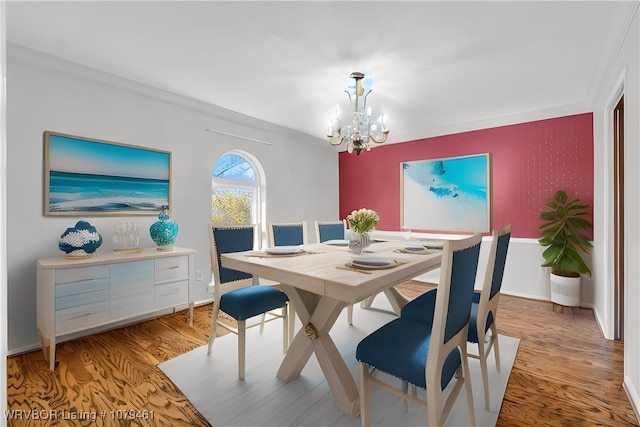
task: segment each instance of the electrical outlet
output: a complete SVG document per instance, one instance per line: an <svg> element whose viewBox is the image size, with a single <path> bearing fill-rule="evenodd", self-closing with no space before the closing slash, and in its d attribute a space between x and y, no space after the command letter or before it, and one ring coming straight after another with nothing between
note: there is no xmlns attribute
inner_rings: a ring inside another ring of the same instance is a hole
<svg viewBox="0 0 640 427"><path fill-rule="evenodd" d="M201 281L203 280L202 276L202 272L198 270L197 272L196 270L196 279L197 281Z"/></svg>

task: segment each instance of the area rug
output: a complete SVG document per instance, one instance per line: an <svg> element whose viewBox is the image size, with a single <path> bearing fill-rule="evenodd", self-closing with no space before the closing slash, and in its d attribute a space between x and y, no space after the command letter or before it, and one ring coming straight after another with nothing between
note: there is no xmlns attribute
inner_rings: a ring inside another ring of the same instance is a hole
<svg viewBox="0 0 640 427"><path fill-rule="evenodd" d="M360 419L352 419L336 408L333 397L315 357L312 355L299 378L287 383L277 378L276 373L283 358L281 323L277 321L267 324L263 335L259 335L259 328L251 328L247 333L246 379L240 382L237 377L237 336L230 334L217 338L211 356L206 355L206 345L173 359L157 365L183 393L201 414L214 426L360 426ZM497 373L494 357L489 357L491 412L486 412L479 360L470 359L476 426L495 426L519 343L519 339L500 335L501 372ZM348 365L353 376L357 378L355 351L358 342L375 329L395 318L381 297L377 299L372 309L363 309L354 305L353 327L347 324L345 309L330 333ZM413 404L405 414L401 398L373 385L372 390L372 425L387 426L412 426L425 425L427 421L426 410ZM465 392L458 399L451 414L445 422L445 426L469 426ZM471 345L469 351L476 351Z"/></svg>

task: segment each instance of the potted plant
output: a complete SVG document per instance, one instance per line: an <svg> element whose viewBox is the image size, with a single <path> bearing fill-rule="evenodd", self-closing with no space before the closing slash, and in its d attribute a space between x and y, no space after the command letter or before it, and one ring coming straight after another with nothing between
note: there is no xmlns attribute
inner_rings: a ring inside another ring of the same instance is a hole
<svg viewBox="0 0 640 427"><path fill-rule="evenodd" d="M567 306L580 306L580 284L581 274L591 278L591 272L589 268L581 257L579 253L590 254L592 245L580 232L591 227L591 223L584 218L589 212L589 205L579 199L569 200L567 193L562 189L555 193L553 201L546 203L548 210L541 213L540 217L544 222L538 229L542 236L539 240L540 244L546 248L543 253L544 262L541 267L551 267L551 302Z"/></svg>

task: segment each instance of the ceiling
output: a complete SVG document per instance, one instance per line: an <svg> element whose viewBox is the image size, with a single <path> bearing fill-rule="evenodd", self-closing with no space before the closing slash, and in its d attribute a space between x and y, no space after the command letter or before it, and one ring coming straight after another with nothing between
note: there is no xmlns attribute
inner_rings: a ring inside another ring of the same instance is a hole
<svg viewBox="0 0 640 427"><path fill-rule="evenodd" d="M338 104L343 112L349 109L345 91L352 71L368 73L373 91L367 99L375 114L387 113L391 142L405 141L433 135L471 124L517 116L538 115L544 110L576 112L591 111L589 103L618 46L635 2L625 1L497 1L417 1L297 2L193 1L6 1L7 42L25 47L227 109L323 138L327 131L329 119Z"/></svg>

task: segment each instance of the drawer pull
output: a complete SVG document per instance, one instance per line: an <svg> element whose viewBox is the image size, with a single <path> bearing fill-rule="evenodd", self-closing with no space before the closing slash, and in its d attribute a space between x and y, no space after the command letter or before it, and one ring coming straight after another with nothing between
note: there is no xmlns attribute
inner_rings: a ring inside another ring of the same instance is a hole
<svg viewBox="0 0 640 427"><path fill-rule="evenodd" d="M178 265L174 266L168 268L170 269L177 269L181 267Z"/></svg>
<svg viewBox="0 0 640 427"><path fill-rule="evenodd" d="M81 314L71 318L70 318L66 320L71 320L83 317L89 316L93 313L89 312L88 312Z"/></svg>
<svg viewBox="0 0 640 427"><path fill-rule="evenodd" d="M171 292L164 293L162 296L166 296L176 294L181 290L178 288L173 288L171 291Z"/></svg>

